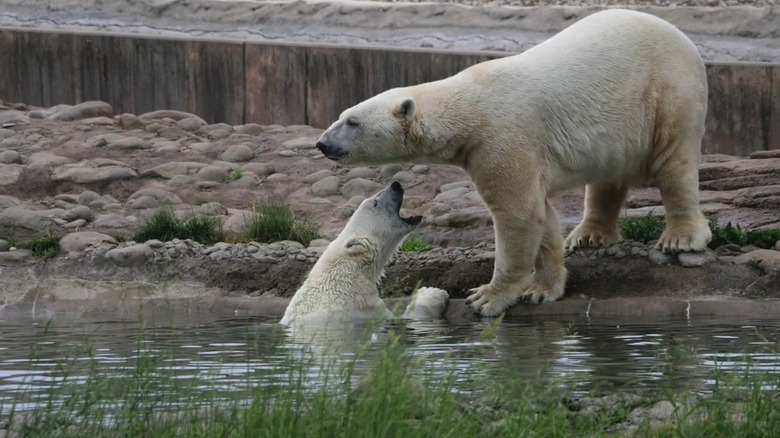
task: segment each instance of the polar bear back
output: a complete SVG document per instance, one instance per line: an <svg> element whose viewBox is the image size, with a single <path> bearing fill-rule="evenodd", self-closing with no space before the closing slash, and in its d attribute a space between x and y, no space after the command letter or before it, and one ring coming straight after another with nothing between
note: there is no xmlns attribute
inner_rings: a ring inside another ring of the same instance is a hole
<svg viewBox="0 0 780 438"><path fill-rule="evenodd" d="M496 59L475 65L444 81L454 85L460 83L464 98L484 103L473 107L476 111L485 110L485 114L473 114L493 124L496 129L484 129L493 136L515 120L524 122L515 128L529 140L524 146L544 147L539 153L550 159L551 192L604 180L605 175L618 179L646 179L652 157L664 154L654 148L673 124L703 128L707 102L706 74L703 62L694 44L674 26L652 15L626 10L610 10L586 17L550 39L519 55ZM691 151L695 160L699 151ZM517 142L517 136L507 142ZM685 118L697 119L690 123Z"/></svg>

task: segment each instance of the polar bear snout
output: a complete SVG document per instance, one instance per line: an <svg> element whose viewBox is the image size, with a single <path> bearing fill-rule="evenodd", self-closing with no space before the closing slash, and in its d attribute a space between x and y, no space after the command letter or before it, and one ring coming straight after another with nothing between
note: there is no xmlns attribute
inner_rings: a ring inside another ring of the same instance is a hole
<svg viewBox="0 0 780 438"><path fill-rule="evenodd" d="M316 144L316 148L322 152L327 158L335 161L339 161L347 155L346 151L339 147L333 144L326 138L325 133L318 140Z"/></svg>

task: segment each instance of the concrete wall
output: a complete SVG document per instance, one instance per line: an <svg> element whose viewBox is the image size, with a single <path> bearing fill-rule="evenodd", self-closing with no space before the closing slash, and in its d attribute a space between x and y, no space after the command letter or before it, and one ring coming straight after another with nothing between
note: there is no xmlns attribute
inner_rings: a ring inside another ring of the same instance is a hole
<svg viewBox="0 0 780 438"><path fill-rule="evenodd" d="M194 39L182 40L124 35L105 35L90 33L56 33L17 29L2 29L0 33L0 99L43 106L97 99L111 103L117 112L141 113L159 109L185 110L199 115L209 122L279 124L306 124L324 128L346 108L386 89L447 77L473 64L508 54L494 52L464 53L436 50L340 47L323 45L266 44ZM758 150L780 149L780 64L709 63L707 67L709 83L709 111L703 149L707 153L745 155Z"/></svg>

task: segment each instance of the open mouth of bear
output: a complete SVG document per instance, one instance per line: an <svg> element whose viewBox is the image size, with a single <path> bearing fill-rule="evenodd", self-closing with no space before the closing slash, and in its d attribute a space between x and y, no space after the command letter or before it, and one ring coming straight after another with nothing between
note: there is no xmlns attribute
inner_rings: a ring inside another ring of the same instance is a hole
<svg viewBox="0 0 780 438"><path fill-rule="evenodd" d="M414 214L408 217L404 217L400 215L400 207L399 210L399 217L402 221L408 225L412 226L416 226L420 224L422 219L422 217L423 216Z"/></svg>

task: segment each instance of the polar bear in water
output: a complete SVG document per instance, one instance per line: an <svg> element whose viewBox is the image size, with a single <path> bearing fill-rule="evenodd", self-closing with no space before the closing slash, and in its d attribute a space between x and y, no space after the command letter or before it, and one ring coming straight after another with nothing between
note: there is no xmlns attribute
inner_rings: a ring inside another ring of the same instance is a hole
<svg viewBox="0 0 780 438"><path fill-rule="evenodd" d="M328 246L290 302L280 323L287 325L326 322L335 320L356 321L371 319L387 319L395 317L379 296L378 283L382 276L385 265L396 252L406 236L420 224L422 216L401 217L399 213L403 199L404 190L399 182L394 181L388 187L362 202L337 238ZM448 300L447 292L439 288L422 287L414 294L402 317L410 319L441 319Z"/></svg>

